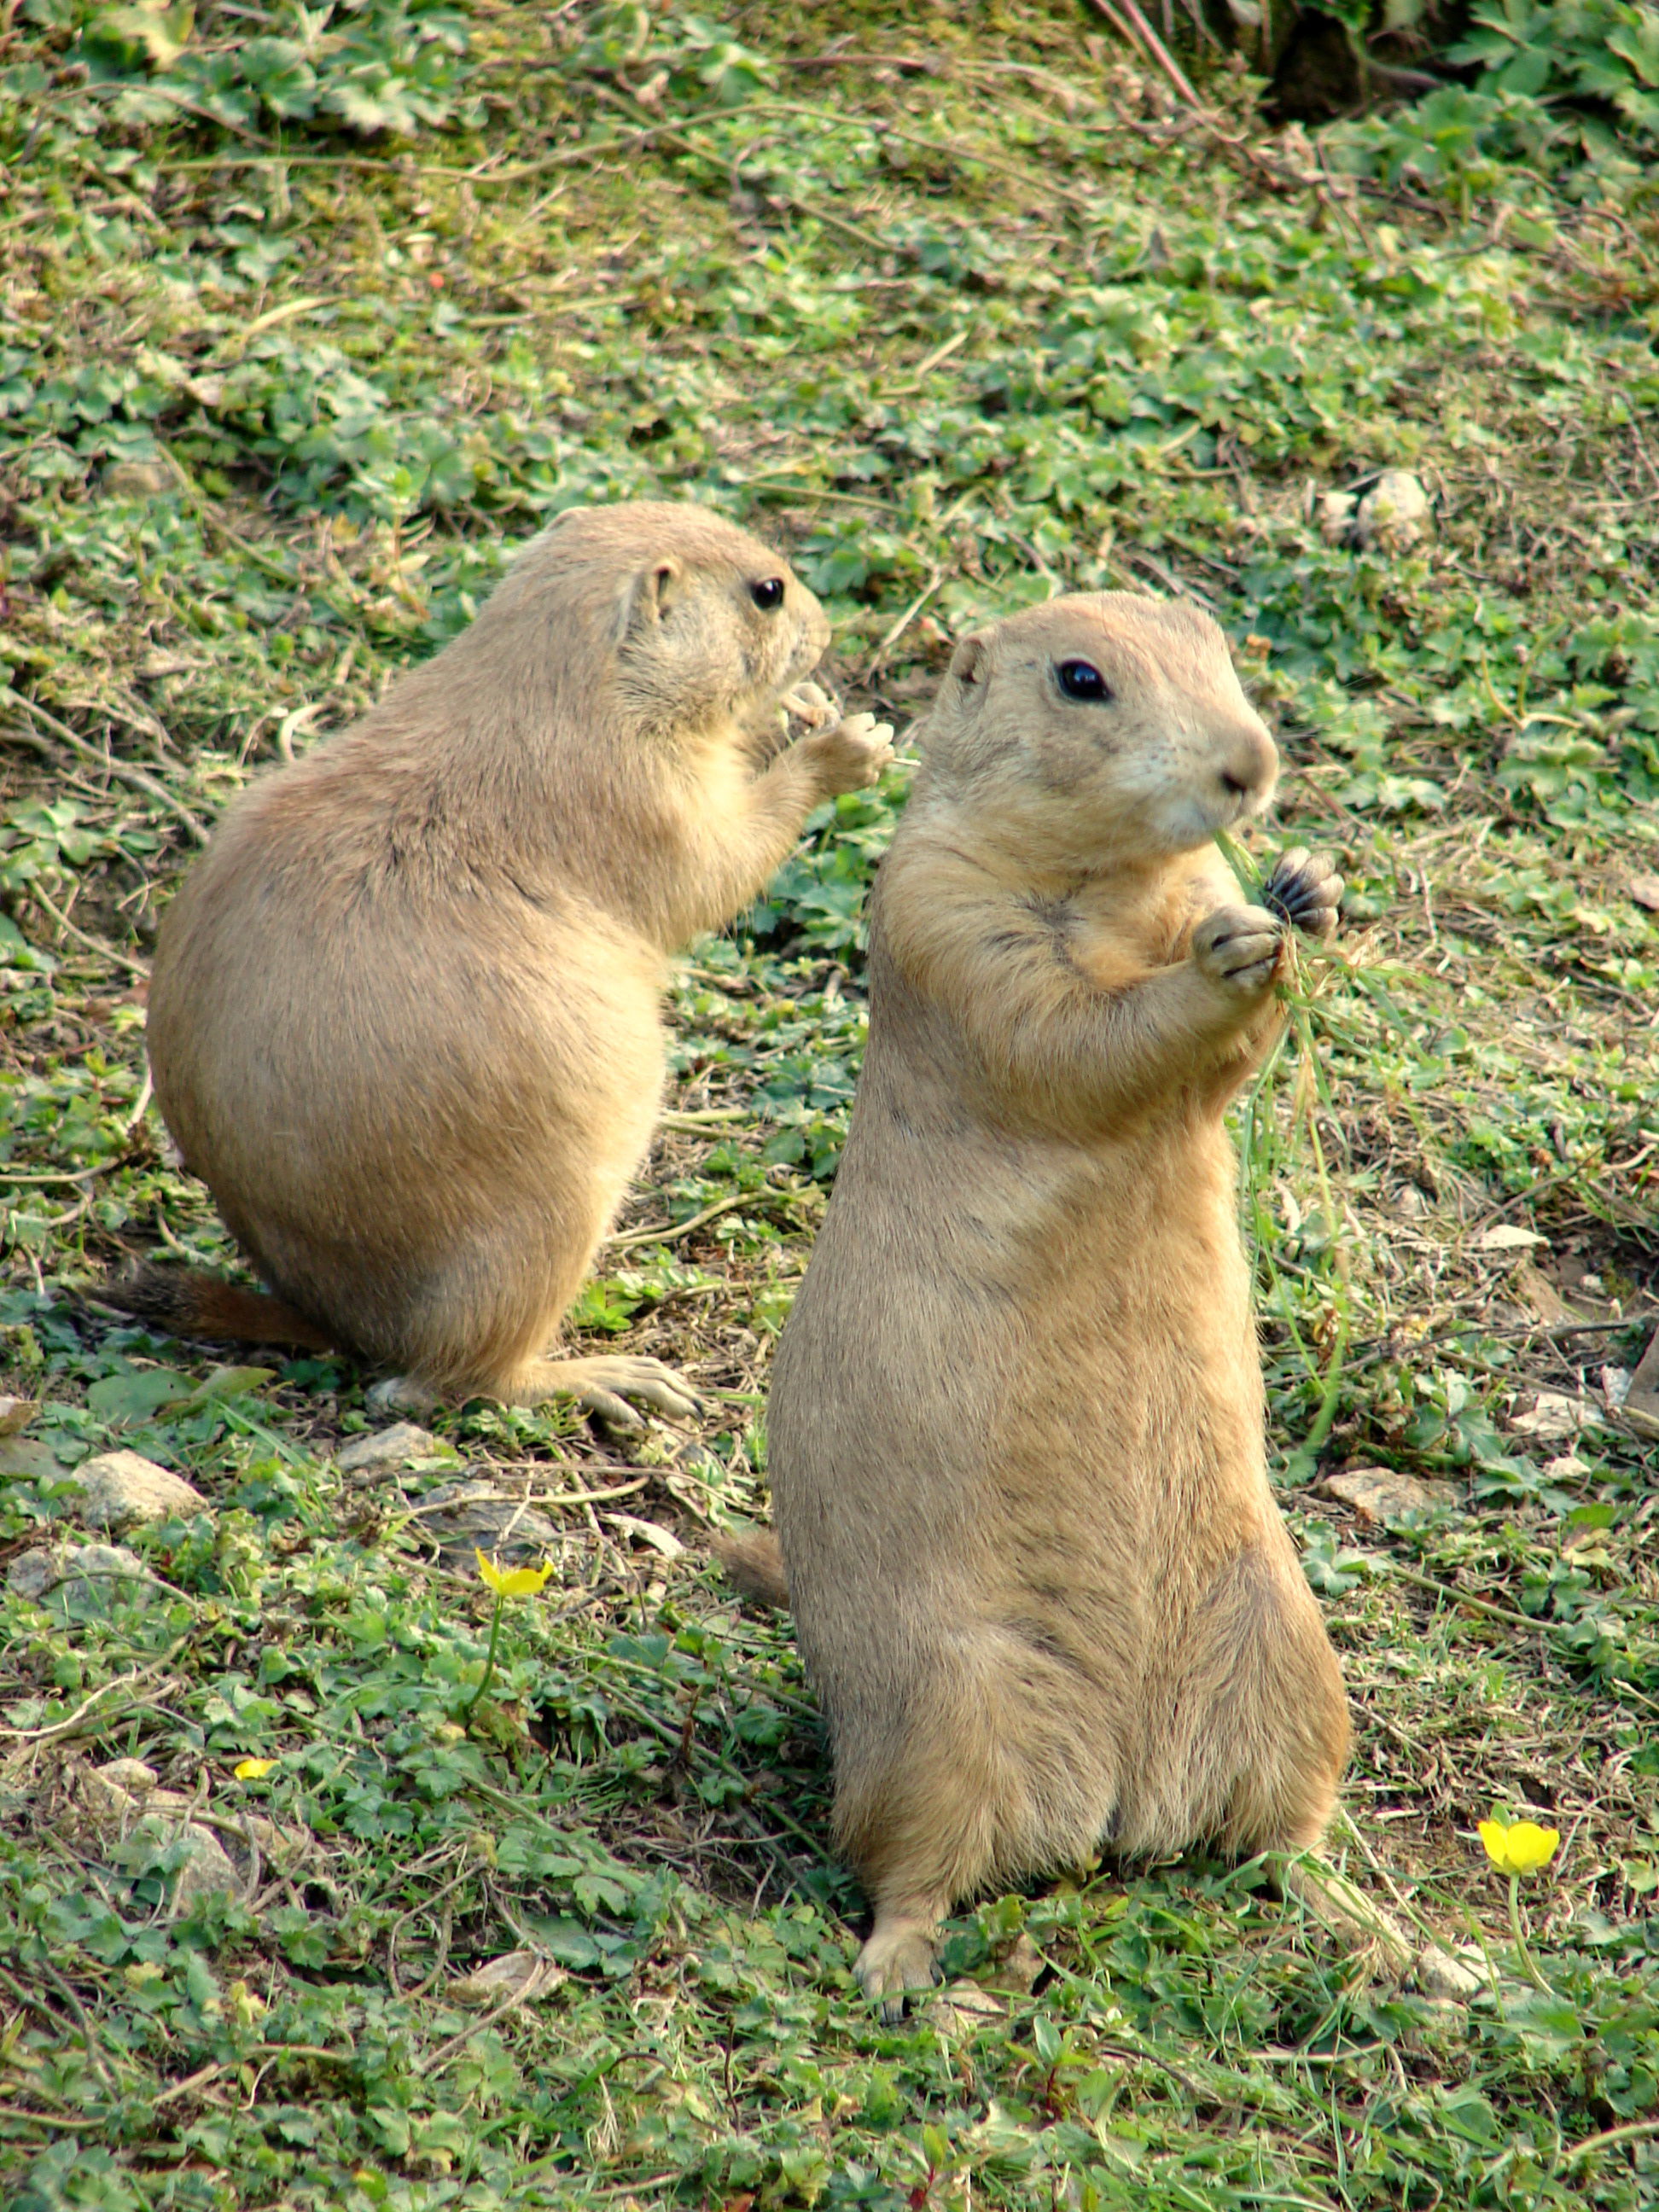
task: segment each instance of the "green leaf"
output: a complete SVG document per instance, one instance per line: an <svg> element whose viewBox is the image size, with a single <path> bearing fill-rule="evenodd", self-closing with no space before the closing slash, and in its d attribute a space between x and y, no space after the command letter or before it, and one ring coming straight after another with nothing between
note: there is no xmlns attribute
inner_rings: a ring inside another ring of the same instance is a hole
<svg viewBox="0 0 1659 2212"><path fill-rule="evenodd" d="M254 1365L233 1365L216 1368L177 1405L180 1413L194 1412L218 1401L250 1395L274 1378L275 1370Z"/></svg>
<svg viewBox="0 0 1659 2212"><path fill-rule="evenodd" d="M194 22L194 7L186 1L172 8L158 5L121 5L106 9L94 16L82 37L81 46L88 61L125 72L149 67L158 71L170 69L188 45Z"/></svg>
<svg viewBox="0 0 1659 2212"><path fill-rule="evenodd" d="M102 1379L91 1385L87 1393L88 1407L100 1419L117 1426L144 1421L165 1407L177 1405L193 1397L196 1388L190 1379L174 1370L158 1368L132 1370Z"/></svg>
<svg viewBox="0 0 1659 2212"><path fill-rule="evenodd" d="M309 119L316 112L318 79L301 46L291 40L276 38L251 40L241 50L240 58L242 75L272 113L283 118Z"/></svg>
<svg viewBox="0 0 1659 2212"><path fill-rule="evenodd" d="M58 963L51 954L30 944L9 916L0 913L0 963L28 972L48 975L54 971Z"/></svg>

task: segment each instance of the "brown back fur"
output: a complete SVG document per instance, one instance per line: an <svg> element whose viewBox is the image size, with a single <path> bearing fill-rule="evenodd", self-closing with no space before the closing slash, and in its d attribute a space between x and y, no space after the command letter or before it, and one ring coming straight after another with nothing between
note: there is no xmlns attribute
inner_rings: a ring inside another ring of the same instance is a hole
<svg viewBox="0 0 1659 2212"><path fill-rule="evenodd" d="M775 1509L799 1634L834 1734L838 1828L876 1908L860 1973L888 1997L926 1975L936 1917L984 1883L1084 1859L1108 1838L1124 1853L1163 1852L1209 1834L1240 1850L1311 1844L1328 1816L1347 1738L1339 1671L1265 1476L1263 1396L1224 1107L1276 1034L1279 922L1238 901L1211 836L1267 800L1276 769L1273 744L1241 693L1218 629L1195 611L1108 594L1060 599L963 641L923 730L925 763L872 904L871 1035L848 1139L824 1225L778 1352L768 1414ZM1111 684L1109 704L1063 696L1056 670L1077 659Z"/></svg>
<svg viewBox="0 0 1659 2212"><path fill-rule="evenodd" d="M148 1036L158 1103L190 1168L208 1182L227 1223L276 1294L326 1337L435 1391L533 1397L562 1383L545 1350L651 1138L663 1075L659 1005L669 953L741 910L793 847L810 808L828 793L872 780L887 751L861 717L779 750L781 696L816 663L830 635L821 608L776 554L711 513L649 501L568 514L527 546L469 629L398 683L362 721L237 801L168 912L154 967ZM775 611L763 611L751 587L771 579L783 586Z"/></svg>

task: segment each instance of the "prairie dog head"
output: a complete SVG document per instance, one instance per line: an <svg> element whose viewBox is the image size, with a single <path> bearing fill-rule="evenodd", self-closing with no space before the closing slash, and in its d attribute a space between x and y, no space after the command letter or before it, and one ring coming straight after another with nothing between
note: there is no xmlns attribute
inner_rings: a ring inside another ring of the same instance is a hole
<svg viewBox="0 0 1659 2212"><path fill-rule="evenodd" d="M559 678L583 678L641 731L690 732L732 720L747 726L775 711L778 697L815 666L830 640L830 627L820 605L778 553L711 511L687 503L640 501L568 511L518 555L473 627L478 643L498 653L508 630L526 647L539 635L562 656Z"/></svg>
<svg viewBox="0 0 1659 2212"><path fill-rule="evenodd" d="M1267 805L1275 784L1278 755L1272 736L1243 694L1219 627L1197 609L1121 592L1066 595L970 634L957 644L947 676L921 729L927 794L971 811L976 825L1012 843L1036 842L1053 860L1089 869L1116 859L1158 858L1193 848Z"/></svg>

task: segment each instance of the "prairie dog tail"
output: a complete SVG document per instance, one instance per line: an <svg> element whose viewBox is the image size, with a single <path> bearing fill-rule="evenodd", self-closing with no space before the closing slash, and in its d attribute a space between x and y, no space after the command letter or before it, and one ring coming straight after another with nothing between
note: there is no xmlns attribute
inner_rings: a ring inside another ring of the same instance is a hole
<svg viewBox="0 0 1659 2212"><path fill-rule="evenodd" d="M106 1285L100 1292L104 1302L173 1334L185 1337L289 1346L323 1352L340 1349L335 1340L277 1297L232 1285L201 1272L145 1263Z"/></svg>
<svg viewBox="0 0 1659 2212"><path fill-rule="evenodd" d="M755 1602L786 1610L791 1604L786 1570L778 1540L774 1534L764 1531L739 1536L716 1534L711 1539L711 1551L743 1596Z"/></svg>

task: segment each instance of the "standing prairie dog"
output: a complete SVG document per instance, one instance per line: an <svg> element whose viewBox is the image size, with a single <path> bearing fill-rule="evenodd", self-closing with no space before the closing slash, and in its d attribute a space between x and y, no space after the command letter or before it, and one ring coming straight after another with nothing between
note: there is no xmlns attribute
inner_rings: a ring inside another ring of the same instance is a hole
<svg viewBox="0 0 1659 2212"><path fill-rule="evenodd" d="M787 857L820 799L872 783L890 756L890 732L865 714L835 722L815 685L789 696L817 661L830 635L822 608L775 551L707 510L650 501L568 513L522 551L473 623L349 731L258 785L233 807L166 916L149 990L149 1046L156 1096L169 1129L276 1299L169 1269L148 1269L111 1292L126 1308L185 1331L340 1346L393 1372L393 1399L485 1395L523 1403L565 1391L617 1423L635 1424L627 1396L681 1415L696 1407L688 1386L655 1360L544 1357L654 1130L665 1070L659 1006L671 953L742 910ZM825 724L780 750L787 704Z"/></svg>
<svg viewBox="0 0 1659 2212"><path fill-rule="evenodd" d="M858 1975L890 2013L931 1977L939 1918L983 1885L1085 1860L1104 1842L1125 1856L1166 1851L1209 1836L1241 1852L1314 1844L1330 1812L1348 1735L1339 1668L1266 1478L1262 1387L1224 1108L1274 1038L1287 919L1320 935L1334 927L1340 881L1304 852L1284 856L1265 895L1278 909L1243 906L1211 839L1267 802L1277 774L1274 743L1240 690L1219 629L1196 611L1118 593L1063 597L965 638L921 731L925 765L878 878L872 908L869 1045L832 1201L776 1358L769 1413L770 1476L789 1601L834 1740L836 1827L874 1908ZM752 1583L762 1553L730 1560Z"/></svg>

